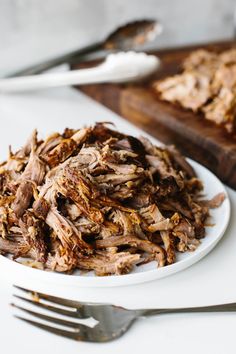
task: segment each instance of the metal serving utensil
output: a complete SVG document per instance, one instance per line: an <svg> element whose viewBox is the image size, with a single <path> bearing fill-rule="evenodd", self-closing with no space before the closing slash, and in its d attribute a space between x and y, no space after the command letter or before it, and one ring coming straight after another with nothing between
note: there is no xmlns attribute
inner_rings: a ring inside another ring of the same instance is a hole
<svg viewBox="0 0 236 354"><path fill-rule="evenodd" d="M228 312L236 312L236 303L200 307L180 308L146 309L131 310L109 304L91 303L80 302L68 300L57 297L35 292L16 286L15 287L19 290L32 296L31 298L17 295L13 296L29 304L34 305L40 309L49 311L56 314L56 317L39 313L25 308L16 304L11 304L16 308L31 316L35 317L38 320L32 320L16 315L17 318L34 326L52 333L78 341L95 342L106 342L114 340L126 333L133 323L140 318L149 316L166 314L181 313ZM92 328L80 323L74 321L77 319L87 319L92 318L98 323ZM58 315L70 317L72 319L59 318ZM61 329L57 325L69 328L67 330ZM40 322L40 320L49 323L47 324Z"/></svg>
<svg viewBox="0 0 236 354"><path fill-rule="evenodd" d="M124 51L136 48L141 45L150 41L154 40L162 31L162 26L157 20L149 19L133 21L119 27L105 38L105 40L68 53L52 59L50 59L42 63L34 65L23 70L7 75L10 77L22 76L39 74L45 71L64 63L71 63L75 61L79 62L79 57L83 57L88 54L101 50L111 51L118 50Z"/></svg>
<svg viewBox="0 0 236 354"><path fill-rule="evenodd" d="M15 92L35 90L62 86L97 83L105 83L112 82L121 83L140 80L150 75L157 70L160 64L159 59L155 56L139 52L121 52L108 55L105 61L101 64L95 67L86 69L80 69L66 72L52 73L48 73L40 75L35 75L10 78L0 79L0 92L6 93Z"/></svg>

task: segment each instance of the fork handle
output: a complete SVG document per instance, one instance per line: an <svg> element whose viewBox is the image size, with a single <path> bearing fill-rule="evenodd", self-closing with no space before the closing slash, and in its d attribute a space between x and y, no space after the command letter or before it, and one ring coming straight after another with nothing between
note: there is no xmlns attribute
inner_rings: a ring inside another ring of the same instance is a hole
<svg viewBox="0 0 236 354"><path fill-rule="evenodd" d="M141 313L142 316L151 316L161 314L183 313L194 313L215 312L232 312L236 311L236 303L229 303L227 304L216 305L210 306L196 307L180 308L176 308L156 309L152 309L144 310Z"/></svg>

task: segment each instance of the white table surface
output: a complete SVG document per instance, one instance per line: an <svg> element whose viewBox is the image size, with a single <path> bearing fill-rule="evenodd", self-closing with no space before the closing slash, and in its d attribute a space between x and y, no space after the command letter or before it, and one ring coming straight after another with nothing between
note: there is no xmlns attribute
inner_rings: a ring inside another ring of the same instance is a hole
<svg viewBox="0 0 236 354"><path fill-rule="evenodd" d="M114 342L105 344L92 344L76 342L55 336L29 326L13 318L14 310L8 305L12 300L12 285L1 272L0 268L0 350L4 353L12 353L37 354L53 352L59 354L69 353L104 354L119 354L134 350L136 354L142 353L149 348L152 352L173 353L215 353L235 353L235 342L236 314L194 314L170 315L139 320L124 337ZM189 269L167 278L140 285L119 288L95 289L81 288L79 296L81 300L96 301L106 301L111 298L115 303L129 307L161 307L194 306L236 301L236 221L234 217L236 205L236 192L228 189L232 206L232 220L222 240L210 254ZM50 131L61 130L66 126L76 127L80 125L80 120L86 118L88 124L97 120L114 121L121 130L132 132L132 126L111 112L80 93L71 89L61 89L52 91L23 95L0 96L0 159L7 155L7 146L11 140L11 130L15 132L24 126L24 134L19 134L14 141L14 147L21 145L31 130L35 127L34 119L40 119L39 130ZM66 288L61 293L66 295Z"/></svg>

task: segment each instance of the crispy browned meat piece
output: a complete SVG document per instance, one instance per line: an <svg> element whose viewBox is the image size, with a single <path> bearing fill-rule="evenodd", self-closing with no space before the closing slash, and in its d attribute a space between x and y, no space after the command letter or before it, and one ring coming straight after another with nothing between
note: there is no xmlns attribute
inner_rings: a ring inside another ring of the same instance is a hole
<svg viewBox="0 0 236 354"><path fill-rule="evenodd" d="M17 190L15 199L13 203L12 207L17 217L21 217L29 206L35 188L42 183L44 178L46 169L45 170L45 165L39 157L36 152L37 141L37 137L35 135L35 140L32 145L29 159L28 163L25 168L25 169L17 181L20 184Z"/></svg>
<svg viewBox="0 0 236 354"><path fill-rule="evenodd" d="M29 249L29 247L24 243L22 244L21 242L14 240L8 240L10 239L0 237L0 254L10 254L14 256L17 256L26 250L27 253Z"/></svg>
<svg viewBox="0 0 236 354"><path fill-rule="evenodd" d="M230 90L233 91L236 87L236 61L235 63L221 64L215 72L214 79L212 83L212 87L216 95L218 94L222 87Z"/></svg>
<svg viewBox="0 0 236 354"><path fill-rule="evenodd" d="M64 139L63 141L59 143L56 147L47 153L46 156L43 156L44 160L47 162L50 167L51 168L52 168L58 165L59 163L64 161L75 151L77 147L77 143L72 139Z"/></svg>
<svg viewBox="0 0 236 354"><path fill-rule="evenodd" d="M27 209L29 206L31 199L33 195L33 185L31 181L22 181L20 185L17 190L14 202L13 203L12 208L14 211L17 217L21 217Z"/></svg>
<svg viewBox="0 0 236 354"><path fill-rule="evenodd" d="M203 112L205 113L205 117L209 120L212 121L218 125L224 126L229 133L234 132L236 123L235 121L236 111L236 91L234 92L227 88L223 87L220 91L218 95L213 99L214 100L203 108Z"/></svg>
<svg viewBox="0 0 236 354"><path fill-rule="evenodd" d="M223 193L218 193L218 194L214 196L211 200L207 200L199 201L199 203L204 205L208 207L209 208L217 208L222 204L225 199L225 194Z"/></svg>
<svg viewBox="0 0 236 354"><path fill-rule="evenodd" d="M128 252L120 252L115 254L107 252L102 253L97 252L96 254L90 257L80 257L78 260L78 267L83 270L94 270L96 275L101 276L109 275L116 274L114 275L126 274L132 271L134 265L140 262L140 254L132 254Z"/></svg>
<svg viewBox="0 0 236 354"><path fill-rule="evenodd" d="M173 238L171 231L174 227L174 224L172 220L164 217L158 208L157 205L153 204L148 207L144 208L143 207L140 211L142 216L146 221L148 224L148 231L152 232L153 233L159 231L160 233L161 238L163 242L167 257L167 263L170 264L174 263L176 258L175 255L175 249L174 245Z"/></svg>
<svg viewBox="0 0 236 354"><path fill-rule="evenodd" d="M60 163L64 161L76 151L77 147L78 147L83 143L90 131L91 130L86 128L78 131L73 135L72 134L71 138L64 139L57 145L51 150L49 151L46 150L46 153L42 156L45 161L49 164L50 168L52 168L56 166Z"/></svg>
<svg viewBox="0 0 236 354"><path fill-rule="evenodd" d="M31 154L32 147L34 147L37 142L37 132L38 131L34 130L24 146L14 154L12 153L11 148L10 146L9 151L9 156L7 161L1 164L0 165L1 166L3 171L12 171L16 173L21 172L24 168L27 163L28 163L30 152Z"/></svg>
<svg viewBox="0 0 236 354"><path fill-rule="evenodd" d="M208 50L201 49L199 50L193 51L184 61L182 65L183 69L187 71L197 70L199 72L209 77L210 79L213 76L215 71L219 64L220 59L218 55L216 53L208 51Z"/></svg>
<svg viewBox="0 0 236 354"><path fill-rule="evenodd" d="M176 262L176 252L194 251L199 244L201 238L205 236L205 226L210 208L218 207L224 201L224 195L218 195L209 202L201 198L202 184L197 178L193 169L174 147L157 147L144 137L139 139L119 133L109 128L103 122L91 127L78 130L68 129L62 134L57 133L53 134L43 141L37 141L37 132L34 132L24 147L14 154L10 153L9 160L3 163L0 170L0 251L6 255L12 254L14 259L25 262L29 265L59 272L71 272L77 269L88 271L92 270L98 275L125 274L131 271L137 265L155 261L159 267Z"/></svg>
<svg viewBox="0 0 236 354"><path fill-rule="evenodd" d="M33 207L34 212L37 217L42 219L45 220L50 209L50 205L44 197L40 197L39 199L34 202Z"/></svg>
<svg viewBox="0 0 236 354"><path fill-rule="evenodd" d="M10 170L2 170L4 171L0 172L0 194L3 195L7 194L8 193L15 193L18 187L16 183L17 180L19 176L19 174L14 171Z"/></svg>
<svg viewBox="0 0 236 354"><path fill-rule="evenodd" d="M57 146L63 141L63 137L58 133L53 133L53 134L46 138L39 146L37 150L37 153L41 156L48 156L47 154Z"/></svg>
<svg viewBox="0 0 236 354"><path fill-rule="evenodd" d="M63 176L57 181L58 187L59 192L65 197L71 199L81 211L83 213L89 218L93 221L99 223L103 223L104 219L103 214L100 210L93 205L92 201L97 199L98 195L93 187L92 190L87 182L81 175L78 171L67 168L65 171L65 176Z"/></svg>
<svg viewBox="0 0 236 354"><path fill-rule="evenodd" d="M67 248L72 250L78 248L86 253L91 253L91 246L90 246L82 239L82 235L80 231L76 228L72 222L60 214L56 208L57 207L51 207L49 213L48 213L46 218L46 222L48 225L54 232L57 236L61 242L64 248L67 249Z"/></svg>
<svg viewBox="0 0 236 354"><path fill-rule="evenodd" d="M167 150L169 151L170 155L170 157L179 168L181 168L182 171L186 173L188 177L192 178L196 177L196 175L194 170L192 167L180 153L173 145L169 145L171 146L167 146Z"/></svg>
<svg viewBox="0 0 236 354"><path fill-rule="evenodd" d="M101 240L97 240L96 243L96 248L101 249L112 247L115 247L124 245L128 245L136 248L145 252L149 253L154 256L157 261L158 261L158 265L161 267L165 265L165 252L163 248L147 240L143 240L138 238L134 236L130 236L126 235L128 236L112 236L108 238Z"/></svg>
<svg viewBox="0 0 236 354"><path fill-rule="evenodd" d="M195 112L197 111L208 101L212 94L211 89L211 82L210 78L201 73L197 71L187 71L182 74L167 78L162 81L153 84L153 88L159 93L161 99L174 103L179 103L182 107L193 110Z"/></svg>
<svg viewBox="0 0 236 354"><path fill-rule="evenodd" d="M178 224L174 228L172 234L179 239L179 243L177 245L177 249L181 252L190 251L194 251L200 243L200 242L195 236L195 229L194 224L191 224L189 220L182 218Z"/></svg>
<svg viewBox="0 0 236 354"><path fill-rule="evenodd" d="M172 264L175 262L176 258L174 240L174 238L170 231L161 231L160 234L163 241L167 256L167 264Z"/></svg>
<svg viewBox="0 0 236 354"><path fill-rule="evenodd" d="M233 49L230 49L221 53L219 56L220 60L220 62L227 64L230 63L236 63L236 50L235 48L231 48Z"/></svg>
<svg viewBox="0 0 236 354"><path fill-rule="evenodd" d="M22 218L19 221L19 225L22 232L23 237L25 241L30 247L30 248L34 249L36 256L36 260L39 261L45 262L47 258L47 247L44 236L45 234L45 226L43 222L35 217L32 212L28 211L26 211Z"/></svg>
<svg viewBox="0 0 236 354"><path fill-rule="evenodd" d="M45 220L51 206L55 206L57 205L56 198L57 200L58 191L56 188L55 184L52 179L54 179L56 175L57 174L52 174L52 176L49 176L49 173L48 173L43 186L41 187L40 188L40 192L33 204L33 209L36 216L44 220Z"/></svg>

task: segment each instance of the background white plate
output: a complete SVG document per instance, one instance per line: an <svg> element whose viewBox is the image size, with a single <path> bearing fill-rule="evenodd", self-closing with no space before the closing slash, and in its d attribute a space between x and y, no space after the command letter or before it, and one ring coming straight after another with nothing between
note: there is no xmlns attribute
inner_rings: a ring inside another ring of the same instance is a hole
<svg viewBox="0 0 236 354"><path fill-rule="evenodd" d="M34 269L14 262L5 257L0 256L0 260L1 272L14 282L27 287L28 283L32 288L32 284L51 285L73 288L78 287L108 287L128 285L141 283L165 277L180 271L190 266L198 261L213 249L222 237L229 222L230 214L230 204L228 195L221 207L211 211L212 218L211 221L216 226L207 228L205 237L196 251L191 253L178 254L176 263L162 268L157 268L155 262L150 263L136 268L131 274L116 276L97 277L90 273L79 275L79 271L73 275L68 275ZM57 114L50 114L50 105L46 104L47 110L44 115L43 106L40 113L34 109L34 104L33 97L31 98L28 113L27 110L27 98L25 104L21 96L20 103L23 102L25 117L19 121L11 116L10 104L6 106L9 111L9 121L4 123L6 129L2 129L0 133L1 144L0 149L0 158L5 159L7 144L13 143L13 147L18 147L23 144L27 136L33 128L37 127L41 133L47 134L53 131L62 130L67 126L75 128L85 125L92 124L96 121L108 120L109 113L104 117L90 117L87 111L87 117L83 116L83 112L78 112L74 109L73 104L69 105L64 103L57 99ZM220 192L227 193L222 183L209 171L198 163L191 161L191 163L197 173L198 177L204 181L204 190L207 199ZM147 135L128 123L117 118L110 112L111 120L116 124L118 129L126 133L136 135ZM155 142L153 138L150 139ZM55 107L55 101L53 107Z"/></svg>

